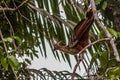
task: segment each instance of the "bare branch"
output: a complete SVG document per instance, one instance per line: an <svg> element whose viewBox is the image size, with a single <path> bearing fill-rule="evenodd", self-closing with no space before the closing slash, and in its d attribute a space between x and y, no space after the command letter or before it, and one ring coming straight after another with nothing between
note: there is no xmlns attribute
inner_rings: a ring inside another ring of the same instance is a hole
<svg viewBox="0 0 120 80"><path fill-rule="evenodd" d="M17 9L13 8L4 8L0 6L0 11L4 11L2 10L7 11L15 11Z"/></svg>
<svg viewBox="0 0 120 80"><path fill-rule="evenodd" d="M110 38L110 43L112 47L114 52L114 56L115 56L117 61L120 62L120 58L115 44L113 39L112 38L111 34L110 34L103 24L99 21L99 19L97 15L97 12L94 0L90 0L91 6L94 14L94 18L96 22L101 28L105 33L108 38Z"/></svg>
<svg viewBox="0 0 120 80"><path fill-rule="evenodd" d="M22 2L18 7L14 8L2 8L4 7L0 6L0 11L4 11L2 10L7 11L16 11L17 10L29 1L30 0L26 0Z"/></svg>
<svg viewBox="0 0 120 80"><path fill-rule="evenodd" d="M17 10L28 2L30 0L27 0L23 1L17 8L16 6L16 10Z"/></svg>
<svg viewBox="0 0 120 80"><path fill-rule="evenodd" d="M10 21L6 15L5 11L3 9L3 13L10 27L10 35L11 37L14 36L14 30L12 25ZM16 45L14 40L13 39L13 44L16 51Z"/></svg>
<svg viewBox="0 0 120 80"><path fill-rule="evenodd" d="M3 39L3 36L0 28L0 36L3 43L3 44L5 51L7 58L8 56L8 52L6 44Z"/></svg>
<svg viewBox="0 0 120 80"><path fill-rule="evenodd" d="M81 54L83 52L89 47L99 42L110 40L112 38L102 38L104 39L100 39L93 42L89 44L78 53Z"/></svg>
<svg viewBox="0 0 120 80"><path fill-rule="evenodd" d="M71 76L71 80L74 80L76 70L80 63L83 59L83 54L79 54L79 59L77 63L74 68L73 72Z"/></svg>

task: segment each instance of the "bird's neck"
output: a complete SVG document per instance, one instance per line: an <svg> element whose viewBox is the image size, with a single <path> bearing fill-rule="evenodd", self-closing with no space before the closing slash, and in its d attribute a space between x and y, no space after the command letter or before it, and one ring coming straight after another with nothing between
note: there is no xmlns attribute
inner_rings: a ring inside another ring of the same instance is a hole
<svg viewBox="0 0 120 80"><path fill-rule="evenodd" d="M69 48L66 46L56 45L58 46L58 50L59 50L65 53L74 55L78 53L80 51L77 49L73 48Z"/></svg>

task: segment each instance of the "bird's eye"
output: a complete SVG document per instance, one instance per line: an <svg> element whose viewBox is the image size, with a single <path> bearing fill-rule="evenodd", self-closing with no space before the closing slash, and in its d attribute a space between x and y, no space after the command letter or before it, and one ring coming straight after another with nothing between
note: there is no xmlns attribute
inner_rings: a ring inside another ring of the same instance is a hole
<svg viewBox="0 0 120 80"><path fill-rule="evenodd" d="M58 50L59 46L58 48L58 45L54 44L54 50Z"/></svg>

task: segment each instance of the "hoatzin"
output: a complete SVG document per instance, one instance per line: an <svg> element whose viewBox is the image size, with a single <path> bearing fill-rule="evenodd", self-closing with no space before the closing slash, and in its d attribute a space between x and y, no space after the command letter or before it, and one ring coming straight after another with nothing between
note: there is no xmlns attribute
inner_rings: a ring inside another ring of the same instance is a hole
<svg viewBox="0 0 120 80"><path fill-rule="evenodd" d="M56 43L53 43L55 50L59 50L65 52L63 53L74 54L72 55L76 54L81 50L87 45L88 45L89 35L89 31L92 24L94 20L92 9L89 9L89 11L87 11L86 16L86 18L82 20L78 23L74 29L74 31L71 37L70 38L67 46L62 46L61 47L60 42Z"/></svg>

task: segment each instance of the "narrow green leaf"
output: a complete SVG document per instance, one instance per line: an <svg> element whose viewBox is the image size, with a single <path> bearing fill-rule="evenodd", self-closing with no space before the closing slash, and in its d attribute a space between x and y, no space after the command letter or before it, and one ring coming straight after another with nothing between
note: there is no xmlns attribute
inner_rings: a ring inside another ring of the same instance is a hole
<svg viewBox="0 0 120 80"><path fill-rule="evenodd" d="M94 53L90 62L90 68L91 68L94 62L98 59L99 55L100 54L95 53L95 55Z"/></svg>
<svg viewBox="0 0 120 80"><path fill-rule="evenodd" d="M100 0L95 0L95 3L98 4L102 1Z"/></svg>
<svg viewBox="0 0 120 80"><path fill-rule="evenodd" d="M29 64L31 64L31 61L30 60L26 58L25 61Z"/></svg>
<svg viewBox="0 0 120 80"><path fill-rule="evenodd" d="M99 39L106 36L104 32L102 30L98 35L98 39Z"/></svg>
<svg viewBox="0 0 120 80"><path fill-rule="evenodd" d="M60 54L62 54L57 52L56 53L56 58L60 61L59 53Z"/></svg>
<svg viewBox="0 0 120 80"><path fill-rule="evenodd" d="M18 71L19 67L19 63L15 56L12 56L12 55L8 57L8 62L12 68L17 69Z"/></svg>
<svg viewBox="0 0 120 80"><path fill-rule="evenodd" d="M1 63L4 69L7 70L8 70L8 66L7 59L3 57L1 59Z"/></svg>
<svg viewBox="0 0 120 80"><path fill-rule="evenodd" d="M103 51L105 52L102 52L99 58L101 66L103 69L106 69L107 65L106 64L108 61L108 55L107 51Z"/></svg>
<svg viewBox="0 0 120 80"><path fill-rule="evenodd" d="M72 67L70 57L68 54L65 54L66 59L70 67L71 69Z"/></svg>
<svg viewBox="0 0 120 80"><path fill-rule="evenodd" d="M118 37L120 37L120 32L117 32Z"/></svg>
<svg viewBox="0 0 120 80"><path fill-rule="evenodd" d="M107 29L110 33L112 36L117 37L118 37L117 32L116 30L115 32L115 30L111 28L107 28Z"/></svg>
<svg viewBox="0 0 120 80"><path fill-rule="evenodd" d="M107 6L107 1L104 1L102 5L102 9L105 10Z"/></svg>
<svg viewBox="0 0 120 80"><path fill-rule="evenodd" d="M20 43L22 43L22 40L19 38L21 37L15 36L12 37Z"/></svg>

